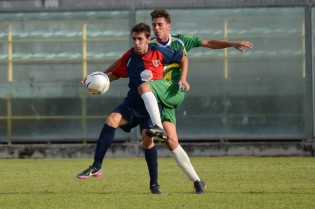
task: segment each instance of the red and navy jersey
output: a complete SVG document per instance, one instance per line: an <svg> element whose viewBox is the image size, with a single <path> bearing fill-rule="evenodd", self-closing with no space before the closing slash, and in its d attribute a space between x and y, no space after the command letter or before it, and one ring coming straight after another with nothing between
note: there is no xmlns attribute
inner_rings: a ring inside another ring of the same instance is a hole
<svg viewBox="0 0 315 209"><path fill-rule="evenodd" d="M132 102L142 101L141 97L138 93L138 87L141 83L154 80L163 78L164 66L171 63L179 63L183 56L183 50L178 50L176 51L149 44L148 53L141 55L139 55L134 52L133 48L129 50L121 57L120 62L116 68L111 72L116 76L125 78L129 77L129 83L128 85L130 89L126 99Z"/></svg>

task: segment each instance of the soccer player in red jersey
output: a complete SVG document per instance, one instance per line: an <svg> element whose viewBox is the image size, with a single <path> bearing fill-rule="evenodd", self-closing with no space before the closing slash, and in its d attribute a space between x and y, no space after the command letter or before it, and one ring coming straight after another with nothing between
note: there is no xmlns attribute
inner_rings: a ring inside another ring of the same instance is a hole
<svg viewBox="0 0 315 209"><path fill-rule="evenodd" d="M157 159L157 150L153 142L153 139L145 134L145 130L153 127L150 117L138 92L138 87L141 83L163 78L164 65L172 63L179 63L182 69L182 83L186 83L188 67L188 60L182 50L171 50L152 45L149 45L150 41L150 27L144 23L140 23L132 28L131 34L134 47L123 54L123 55L115 68L107 74L111 81L121 78L129 78L129 83L128 85L130 89L127 96L121 104L114 109L107 119L100 134L95 152L93 165L77 175L77 178L84 179L88 178L92 176L98 177L102 177L102 162L107 150L113 142L116 129L119 127L128 132L139 124L142 132L142 142L145 149L145 153L150 175L150 189L152 194L161 194L158 182Z"/></svg>

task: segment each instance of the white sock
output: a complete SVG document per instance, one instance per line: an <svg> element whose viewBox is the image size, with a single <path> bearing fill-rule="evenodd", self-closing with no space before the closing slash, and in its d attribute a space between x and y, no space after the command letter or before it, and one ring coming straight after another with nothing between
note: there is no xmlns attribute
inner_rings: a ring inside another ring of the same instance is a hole
<svg viewBox="0 0 315 209"><path fill-rule="evenodd" d="M147 110L154 125L158 125L159 127L163 129L160 113L157 100L152 92L146 92L141 95L141 96L145 104L145 106Z"/></svg>
<svg viewBox="0 0 315 209"><path fill-rule="evenodd" d="M192 165L188 156L184 149L179 145L177 148L170 152L172 153L177 163L182 170L188 177L189 178L194 182L200 179Z"/></svg>

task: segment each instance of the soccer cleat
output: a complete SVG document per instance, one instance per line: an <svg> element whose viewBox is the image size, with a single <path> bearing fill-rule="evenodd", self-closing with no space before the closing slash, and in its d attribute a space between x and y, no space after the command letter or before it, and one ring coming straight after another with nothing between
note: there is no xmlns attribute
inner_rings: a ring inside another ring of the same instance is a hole
<svg viewBox="0 0 315 209"><path fill-rule="evenodd" d="M151 194L162 194L162 193L158 184L152 184L154 185L150 185L150 188Z"/></svg>
<svg viewBox="0 0 315 209"><path fill-rule="evenodd" d="M198 194L203 194L205 193L204 189L206 188L206 182L205 182L202 180L198 181L200 180L198 180L194 182L194 187L197 195Z"/></svg>
<svg viewBox="0 0 315 209"><path fill-rule="evenodd" d="M88 166L90 167L88 168L81 173L80 172L77 176L77 178L82 179L86 179L92 176L97 178L101 178L102 176L102 169L98 169L92 166Z"/></svg>
<svg viewBox="0 0 315 209"><path fill-rule="evenodd" d="M157 125L156 124L153 128L149 129L146 130L146 135L150 137L156 137L160 138L163 143L167 138L167 135L164 130Z"/></svg>

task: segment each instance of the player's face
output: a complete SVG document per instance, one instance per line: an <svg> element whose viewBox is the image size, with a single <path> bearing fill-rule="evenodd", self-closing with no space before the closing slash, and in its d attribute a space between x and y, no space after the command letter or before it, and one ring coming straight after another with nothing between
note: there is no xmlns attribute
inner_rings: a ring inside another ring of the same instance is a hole
<svg viewBox="0 0 315 209"><path fill-rule="evenodd" d="M154 18L152 21L152 28L156 38L158 42L163 42L167 41L169 36L169 32L171 28L171 24L167 23L165 19L166 18L160 17L158 18Z"/></svg>
<svg viewBox="0 0 315 209"><path fill-rule="evenodd" d="M139 33L133 32L132 34L132 38L134 47L134 51L138 54L144 54L146 53L148 49L148 45L150 41L150 38L146 38L145 34L143 33Z"/></svg>

